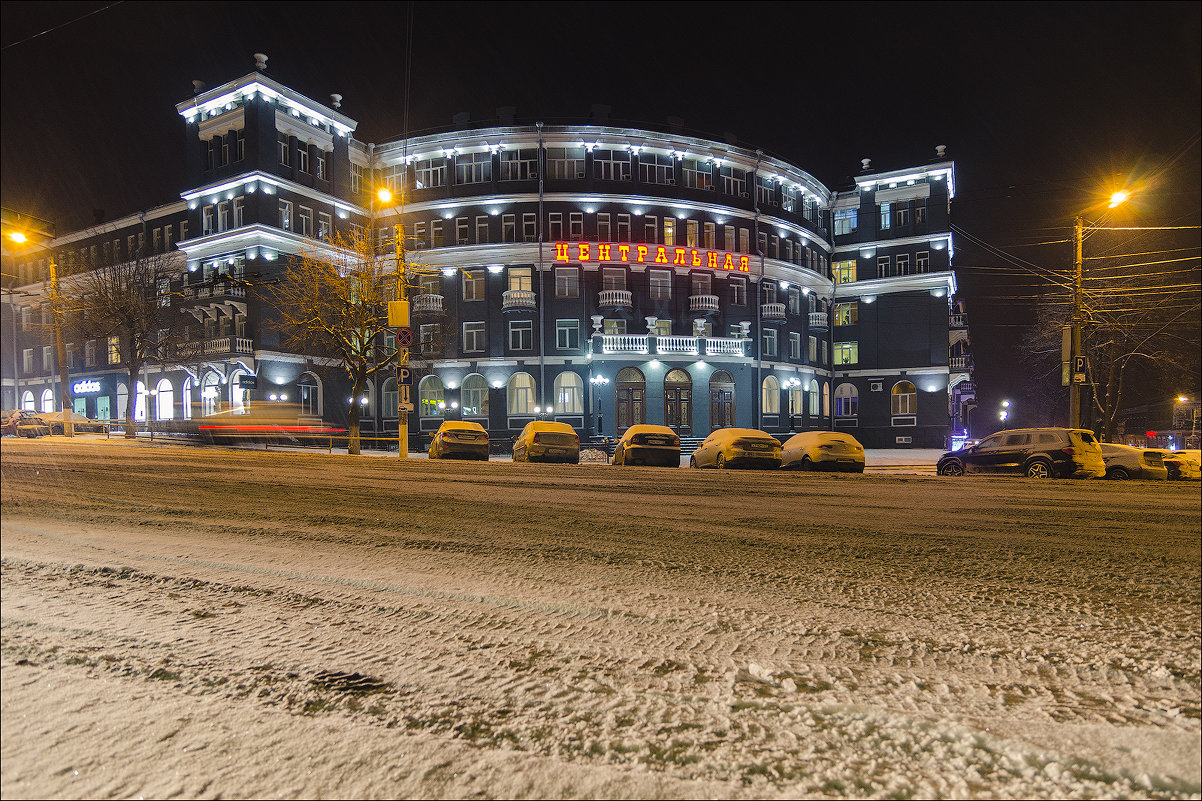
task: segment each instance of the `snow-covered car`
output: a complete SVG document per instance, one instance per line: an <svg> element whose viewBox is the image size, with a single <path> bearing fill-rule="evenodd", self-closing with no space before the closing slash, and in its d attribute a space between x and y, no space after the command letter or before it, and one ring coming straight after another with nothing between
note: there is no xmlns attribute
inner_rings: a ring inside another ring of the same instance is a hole
<svg viewBox="0 0 1202 801"><path fill-rule="evenodd" d="M961 476L967 474L1016 474L1034 478L1064 477L1079 478L1096 478L1105 475L1105 467L1099 444L1091 431L1084 429L1050 428L1004 430L984 439L978 444L943 454L936 464L937 474L947 476Z"/></svg>
<svg viewBox="0 0 1202 801"><path fill-rule="evenodd" d="M1145 449L1114 443L1101 443L1100 447L1106 469L1105 478L1117 480L1132 479L1166 480L1168 471L1163 462L1163 454L1154 449Z"/></svg>
<svg viewBox="0 0 1202 801"><path fill-rule="evenodd" d="M579 437L572 427L564 423L545 421L533 421L527 424L515 442L513 448L513 462L528 462L537 461L579 463Z"/></svg>
<svg viewBox="0 0 1202 801"><path fill-rule="evenodd" d="M698 447L690 457L690 468L714 468L749 467L763 469L775 469L780 467L782 458L782 447L780 441L764 431L741 428L724 428L713 431Z"/></svg>
<svg viewBox="0 0 1202 801"><path fill-rule="evenodd" d="M3 422L2 434L6 435L33 438L49 435L52 433L49 425L36 413L28 410L12 410L2 412Z"/></svg>
<svg viewBox="0 0 1202 801"><path fill-rule="evenodd" d="M641 424L628 427L615 446L612 465L649 465L671 467L680 467L680 440L676 433L666 426L656 425Z"/></svg>
<svg viewBox="0 0 1202 801"><path fill-rule="evenodd" d="M820 431L810 431L796 434L785 441L782 450L782 468L789 469L837 471L862 473L865 468L865 454L862 445L852 436L843 432Z"/></svg>
<svg viewBox="0 0 1202 801"><path fill-rule="evenodd" d="M1163 457L1169 480L1197 480L1202 477L1202 452L1198 449L1190 449L1170 452L1168 456Z"/></svg>
<svg viewBox="0 0 1202 801"><path fill-rule="evenodd" d="M475 459L489 461L489 436L481 424L468 421L444 421L435 433L428 452L428 459L453 458Z"/></svg>

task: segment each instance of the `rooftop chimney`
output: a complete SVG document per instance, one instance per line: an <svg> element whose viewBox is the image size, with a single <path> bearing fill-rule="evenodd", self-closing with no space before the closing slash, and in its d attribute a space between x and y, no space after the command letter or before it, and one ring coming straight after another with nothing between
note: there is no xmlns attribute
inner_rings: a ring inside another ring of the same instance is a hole
<svg viewBox="0 0 1202 801"><path fill-rule="evenodd" d="M330 99L332 108L337 109L341 108L341 104L342 96L339 94L330 94Z"/></svg>
<svg viewBox="0 0 1202 801"><path fill-rule="evenodd" d="M197 80L192 81L193 90L194 94L200 94L204 89L205 85L203 81Z"/></svg>
<svg viewBox="0 0 1202 801"><path fill-rule="evenodd" d="M254 53L253 56L255 60L255 68L260 71L265 71L268 58L268 56L262 53Z"/></svg>

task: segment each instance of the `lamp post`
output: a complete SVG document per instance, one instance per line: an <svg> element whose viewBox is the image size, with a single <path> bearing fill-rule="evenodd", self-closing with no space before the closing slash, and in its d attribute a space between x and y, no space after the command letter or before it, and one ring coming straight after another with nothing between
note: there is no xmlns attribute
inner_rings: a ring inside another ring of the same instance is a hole
<svg viewBox="0 0 1202 801"><path fill-rule="evenodd" d="M1184 405L1190 402L1189 398L1185 396L1177 396L1176 403L1182 405L1184 411L1189 413L1190 417L1190 432L1188 436L1184 438L1184 444L1187 449L1192 445L1197 444L1197 435L1199 416L1199 407L1185 408ZM1175 418L1173 427L1175 427L1176 420Z"/></svg>
<svg viewBox="0 0 1202 801"><path fill-rule="evenodd" d="M409 312L405 281L406 270L403 222L398 222L395 241L395 287L396 305L395 310L390 309L389 320L390 325L397 329L396 364L398 369L398 455L400 459L408 459L408 448L409 406L412 402L411 397L407 395L409 384L402 385L399 373L401 368L408 369L409 359L409 346L401 344L401 330L409 328ZM374 228L374 200L377 196L382 203L389 204L393 198L391 191L384 187L378 190L373 198L372 218ZM373 254L375 245L373 236Z"/></svg>
<svg viewBox="0 0 1202 801"><path fill-rule="evenodd" d="M1002 429L1004 430L1008 428L1007 422L1010 416L1010 406L1011 404L1009 400L1003 400L1001 403L1001 409L999 413L999 417L1002 423Z"/></svg>
<svg viewBox="0 0 1202 801"><path fill-rule="evenodd" d="M596 410L595 397L596 388L609 383L609 379L599 375L594 375L589 378L590 386L590 396L589 400L590 416L592 419L593 433L597 435L602 435L602 431L601 414Z"/></svg>
<svg viewBox="0 0 1202 801"><path fill-rule="evenodd" d="M1083 321L1082 288L1083 272L1083 243L1085 224L1082 216L1076 215L1074 223L1074 258L1073 311L1070 326L1069 361L1068 368L1069 390L1069 428L1079 428L1081 423L1081 386L1085 381L1085 373L1081 342L1081 332ZM1113 209L1130 199L1131 193L1127 190L1118 190L1111 195L1108 208Z"/></svg>

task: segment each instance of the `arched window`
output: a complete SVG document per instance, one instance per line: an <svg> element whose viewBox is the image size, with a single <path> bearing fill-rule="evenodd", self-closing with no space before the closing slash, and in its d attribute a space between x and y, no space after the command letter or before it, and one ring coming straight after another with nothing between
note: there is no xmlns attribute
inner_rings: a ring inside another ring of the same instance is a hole
<svg viewBox="0 0 1202 801"><path fill-rule="evenodd" d="M41 393L40 406L42 412L47 413L55 412L54 394L52 389L48 388Z"/></svg>
<svg viewBox="0 0 1202 801"><path fill-rule="evenodd" d="M439 417L443 414L444 394L444 388L441 379L434 375L428 375L422 379L419 385L419 414L424 417Z"/></svg>
<svg viewBox="0 0 1202 801"><path fill-rule="evenodd" d="M383 418L392 419L397 418L399 410L399 396L397 382L395 377L387 377L383 383L381 392L382 402L382 408L381 412Z"/></svg>
<svg viewBox="0 0 1202 801"><path fill-rule="evenodd" d="M489 389L487 381L482 375L473 373L465 377L461 387L461 404L463 416L471 417L487 417L489 413Z"/></svg>
<svg viewBox="0 0 1202 801"><path fill-rule="evenodd" d="M822 385L822 413L824 417L829 417L830 413L830 390L829 383L824 381Z"/></svg>
<svg viewBox="0 0 1202 801"><path fill-rule="evenodd" d="M853 418L858 416L858 391L854 385L849 383L843 383L836 388L835 395L835 417L842 417Z"/></svg>
<svg viewBox="0 0 1202 801"><path fill-rule="evenodd" d="M577 372L565 371L557 375L554 382L555 403L554 408L556 414L583 414L583 380Z"/></svg>
<svg viewBox="0 0 1202 801"><path fill-rule="evenodd" d="M193 387L191 378L186 378L183 383L181 390L181 419L192 419L192 401L193 403L192 393Z"/></svg>
<svg viewBox="0 0 1202 801"><path fill-rule="evenodd" d="M762 413L774 415L779 414L780 408L780 393L779 382L775 376L770 375L765 377L762 383Z"/></svg>
<svg viewBox="0 0 1202 801"><path fill-rule="evenodd" d="M136 383L136 401L134 417L135 421L145 422L147 418L147 400L148 392L145 385L141 380Z"/></svg>
<svg viewBox="0 0 1202 801"><path fill-rule="evenodd" d="M156 386L155 405L155 419L160 421L173 419L174 404L174 394L171 382L164 377Z"/></svg>
<svg viewBox="0 0 1202 801"><path fill-rule="evenodd" d="M320 417L322 413L321 386L318 378L311 373L305 373L298 378L297 385L297 396L301 415L307 416Z"/></svg>
<svg viewBox="0 0 1202 801"><path fill-rule="evenodd" d="M128 408L128 387L123 383L119 382L117 386L116 399L117 397L117 419L123 421L125 420Z"/></svg>
<svg viewBox="0 0 1202 801"><path fill-rule="evenodd" d="M203 377L201 385L201 399L202 415L209 416L221 411L220 379L217 373L209 372Z"/></svg>
<svg viewBox="0 0 1202 801"><path fill-rule="evenodd" d="M901 381L894 385L892 390L891 407L892 415L916 415L916 405L917 395L915 386L910 381Z"/></svg>
<svg viewBox="0 0 1202 801"><path fill-rule="evenodd" d="M30 391L25 391L22 396L21 408L28 411L36 411L34 394Z"/></svg>
<svg viewBox="0 0 1202 801"><path fill-rule="evenodd" d="M526 415L534 413L535 401L535 380L527 373L515 373L510 379L507 386L507 414L512 415Z"/></svg>
<svg viewBox="0 0 1202 801"><path fill-rule="evenodd" d="M808 390L809 398L808 410L810 415L815 417L819 415L820 404L819 391L819 386L816 380L811 380Z"/></svg>

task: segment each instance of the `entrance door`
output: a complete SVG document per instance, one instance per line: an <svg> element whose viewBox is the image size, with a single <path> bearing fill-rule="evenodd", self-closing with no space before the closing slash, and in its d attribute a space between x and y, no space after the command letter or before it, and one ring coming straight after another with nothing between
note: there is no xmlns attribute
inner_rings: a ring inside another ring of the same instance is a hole
<svg viewBox="0 0 1202 801"><path fill-rule="evenodd" d="M664 401L665 407L665 424L682 435L691 433L692 423L691 378L685 370L675 369L666 374L665 381Z"/></svg>
<svg viewBox="0 0 1202 801"><path fill-rule="evenodd" d="M635 368L627 367L619 371L615 379L616 430L619 437L629 426L645 423L645 380L643 374Z"/></svg>
<svg viewBox="0 0 1202 801"><path fill-rule="evenodd" d="M710 379L710 425L711 431L720 428L735 426L734 382L732 377L727 371L716 371Z"/></svg>

